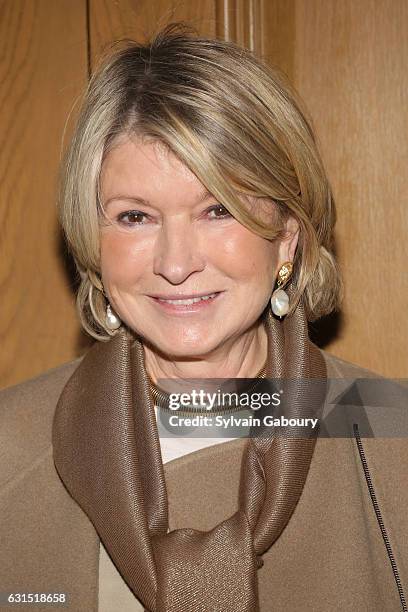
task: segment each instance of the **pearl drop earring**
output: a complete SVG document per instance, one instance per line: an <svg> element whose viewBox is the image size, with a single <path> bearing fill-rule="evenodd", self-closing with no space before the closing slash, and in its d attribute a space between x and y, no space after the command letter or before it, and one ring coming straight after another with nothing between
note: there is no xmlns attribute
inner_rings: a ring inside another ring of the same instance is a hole
<svg viewBox="0 0 408 612"><path fill-rule="evenodd" d="M101 289L102 293L106 299L107 303L105 319L105 324L108 329L113 331L117 329L121 326L121 321L119 317L113 312L110 304L108 300L108 296L106 295L103 283L101 282Z"/></svg>
<svg viewBox="0 0 408 612"><path fill-rule="evenodd" d="M121 325L121 321L117 315L112 311L111 306L108 302L108 304L106 310L106 316L105 321L106 327L110 330L114 330L118 329Z"/></svg>
<svg viewBox="0 0 408 612"><path fill-rule="evenodd" d="M281 267L278 273L278 278L276 283L277 287L274 291L272 295L270 300L272 312L277 316L281 317L286 315L289 309L289 297L287 293L281 288L288 280L292 273L293 266L292 262L285 262Z"/></svg>

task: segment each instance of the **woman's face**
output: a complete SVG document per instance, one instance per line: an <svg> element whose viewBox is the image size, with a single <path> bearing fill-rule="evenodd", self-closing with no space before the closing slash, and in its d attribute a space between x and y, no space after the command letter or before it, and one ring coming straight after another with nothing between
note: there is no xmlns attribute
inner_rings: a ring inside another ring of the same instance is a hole
<svg viewBox="0 0 408 612"><path fill-rule="evenodd" d="M176 357L203 357L245 334L257 320L268 303L279 266L285 261L292 259L297 239L293 234L283 242L269 241L251 232L228 213L204 187L197 177L170 152L158 143L126 139L108 153L103 163L101 175L101 196L107 217L113 223L101 225L101 269L104 288L112 307L124 322L163 354Z"/></svg>

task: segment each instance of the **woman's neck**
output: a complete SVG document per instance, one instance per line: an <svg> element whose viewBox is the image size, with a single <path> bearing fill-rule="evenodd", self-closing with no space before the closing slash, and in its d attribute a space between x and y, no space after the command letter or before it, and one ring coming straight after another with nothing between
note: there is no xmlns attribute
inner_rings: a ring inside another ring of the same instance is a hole
<svg viewBox="0 0 408 612"><path fill-rule="evenodd" d="M154 351L152 347L144 344L145 365L147 372L154 383L159 379L178 378L254 378L264 365L267 357L267 333L261 321L237 339L233 339L227 344L208 355L191 359L171 359Z"/></svg>

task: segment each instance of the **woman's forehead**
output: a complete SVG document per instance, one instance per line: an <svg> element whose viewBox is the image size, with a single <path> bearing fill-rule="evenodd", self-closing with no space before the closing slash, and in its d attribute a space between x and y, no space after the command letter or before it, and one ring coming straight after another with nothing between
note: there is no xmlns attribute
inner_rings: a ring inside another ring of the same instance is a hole
<svg viewBox="0 0 408 612"><path fill-rule="evenodd" d="M183 176L186 180L194 182L198 180L196 176L184 162L180 160L167 144L159 140L148 139L136 136L122 136L112 144L104 157L101 170L103 174L107 167L113 167L117 170L124 165L144 165L146 169L154 171L177 173Z"/></svg>
<svg viewBox="0 0 408 612"><path fill-rule="evenodd" d="M110 149L103 162L101 172L101 192L104 200L111 199L118 193L143 190L147 193L169 189L182 189L187 190L194 200L200 201L211 194L198 178L169 148L159 141L145 141L135 138L123 139Z"/></svg>

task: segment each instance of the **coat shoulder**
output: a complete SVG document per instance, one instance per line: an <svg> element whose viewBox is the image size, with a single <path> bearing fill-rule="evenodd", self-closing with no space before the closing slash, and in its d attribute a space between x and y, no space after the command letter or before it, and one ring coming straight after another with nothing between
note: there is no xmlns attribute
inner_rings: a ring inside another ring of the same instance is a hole
<svg viewBox="0 0 408 612"><path fill-rule="evenodd" d="M0 488L14 478L22 471L28 468L43 455L51 450L51 442L52 422L57 402L63 388L82 360L83 356L46 371L32 378L12 386L0 390Z"/></svg>

